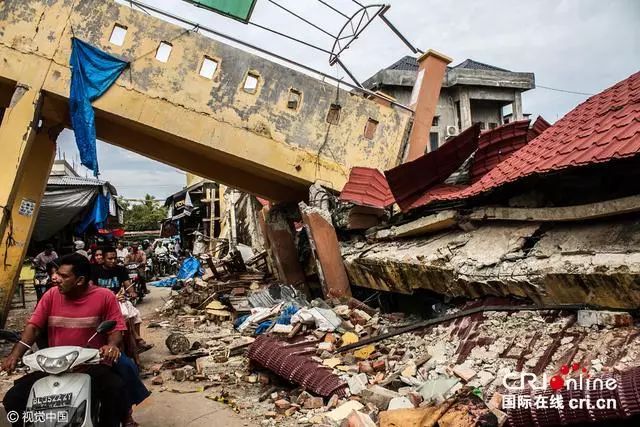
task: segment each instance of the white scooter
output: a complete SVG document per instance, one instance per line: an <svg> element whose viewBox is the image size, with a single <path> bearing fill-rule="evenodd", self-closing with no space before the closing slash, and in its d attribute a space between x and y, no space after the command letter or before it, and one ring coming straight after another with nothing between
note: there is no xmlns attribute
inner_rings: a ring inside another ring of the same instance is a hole
<svg viewBox="0 0 640 427"><path fill-rule="evenodd" d="M44 349L24 355L22 361L32 371L40 371L50 374L34 383L30 392L24 417L25 425L37 427L61 426L86 427L92 427L98 424L100 402L92 402L91 389L91 377L87 374L71 372L80 365L96 364L100 362L99 350L74 346L59 346ZM117 323L112 320L101 322L87 344L98 334L107 332L113 329Z"/></svg>

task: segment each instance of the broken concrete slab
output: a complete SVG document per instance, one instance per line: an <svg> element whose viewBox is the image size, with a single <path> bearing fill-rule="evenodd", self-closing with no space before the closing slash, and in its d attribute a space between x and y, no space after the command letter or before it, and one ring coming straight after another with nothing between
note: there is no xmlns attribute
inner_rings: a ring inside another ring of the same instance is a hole
<svg viewBox="0 0 640 427"><path fill-rule="evenodd" d="M366 389L368 385L368 379L367 375L363 373L359 373L358 375L355 375L349 378L347 382L351 394L355 395L359 395L362 391Z"/></svg>
<svg viewBox="0 0 640 427"><path fill-rule="evenodd" d="M363 404L357 401L353 400L349 400L341 405L335 409L325 414L326 417L335 422L339 423L343 420L349 417L350 414L354 411L359 411L364 408Z"/></svg>
<svg viewBox="0 0 640 427"><path fill-rule="evenodd" d="M619 312L599 310L579 310L577 313L577 324L584 327L598 326L609 327L623 327L632 326L634 322L633 318L628 312Z"/></svg>
<svg viewBox="0 0 640 427"><path fill-rule="evenodd" d="M390 400L387 410L404 409L414 408L414 405L412 401L407 397L406 397L400 396L402 397L397 397Z"/></svg>
<svg viewBox="0 0 640 427"><path fill-rule="evenodd" d="M425 402L435 401L439 402L444 400L444 396L457 384L459 383L459 380L455 378L437 378L439 379L430 380L426 382L416 390L422 395Z"/></svg>
<svg viewBox="0 0 640 427"><path fill-rule="evenodd" d="M372 385L360 393L364 402L371 403L381 410L387 410L390 401L396 397L400 397L399 393L377 385Z"/></svg>
<svg viewBox="0 0 640 427"><path fill-rule="evenodd" d="M324 218L321 214L310 208L303 201L299 205L305 227L307 227L309 240L311 244L313 254L317 262L318 274L325 298L348 296L351 295L350 283L345 270L338 240L333 225Z"/></svg>

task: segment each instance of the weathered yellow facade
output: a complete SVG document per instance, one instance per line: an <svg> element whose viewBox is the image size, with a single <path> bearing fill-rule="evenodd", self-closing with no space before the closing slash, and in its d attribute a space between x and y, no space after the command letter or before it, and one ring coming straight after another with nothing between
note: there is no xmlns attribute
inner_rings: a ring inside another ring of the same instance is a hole
<svg viewBox="0 0 640 427"><path fill-rule="evenodd" d="M0 272L1 304L6 307L32 226L32 221L19 219L15 210L27 188L37 205L45 184L39 177L48 174L47 161L28 154L35 140L36 127L43 121L48 126L69 126L68 99L71 71L68 65L73 35L130 62L130 66L106 94L94 103L98 138L203 177L274 200L305 199L309 183L318 180L336 190L341 189L353 165L364 165L383 169L396 165L412 114L399 107L382 105L359 94L345 91L296 71L204 36L193 29L187 30L112 1L96 0L5 0L0 3L0 102L5 110L0 132L0 205L4 207L0 229L3 236L1 255L11 265ZM200 76L200 70L204 59L217 61L217 69L211 78ZM119 47L109 41L115 25L127 30L123 44ZM169 43L172 50L166 63L156 60L156 51L161 42ZM339 123L328 124L327 115L332 103L340 106ZM246 91L244 87L248 73L258 77L256 91ZM379 124L371 140L365 137L364 128L371 119ZM13 219L15 245L6 246L9 218ZM293 109L288 104L291 89L300 94L300 103Z"/></svg>

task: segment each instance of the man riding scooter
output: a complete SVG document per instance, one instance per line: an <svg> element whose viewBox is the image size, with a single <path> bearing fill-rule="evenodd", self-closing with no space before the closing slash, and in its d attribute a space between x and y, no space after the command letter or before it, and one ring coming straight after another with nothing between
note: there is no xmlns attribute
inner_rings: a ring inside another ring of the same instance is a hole
<svg viewBox="0 0 640 427"><path fill-rule="evenodd" d="M140 288L144 294L149 294L149 290L147 289L146 282L145 271L147 258L145 253L141 250L139 250L139 245L135 242L131 247L131 252L126 256L125 261L125 265L133 264L137 265L138 276L140 281Z"/></svg>
<svg viewBox="0 0 640 427"><path fill-rule="evenodd" d="M47 265L59 257L53 249L53 245L49 243L45 246L45 250L36 256L33 261L33 265L35 269L35 287L37 299L39 301L47 288L46 285L50 278L47 273Z"/></svg>
<svg viewBox="0 0 640 427"><path fill-rule="evenodd" d="M44 294L23 332L20 340L2 364L2 370L9 372L13 371L24 354L34 343L39 335L46 327L49 347L64 346L88 346L98 349L105 364L86 366L84 372L91 377L92 393L101 403L100 426L117 427L126 417L130 406L127 387L121 377L108 366L114 363L120 355L119 346L122 339L122 333L126 328L115 297L111 292L90 284L88 279L91 269L88 259L78 254L72 254L61 259L58 270L52 277L55 287ZM19 417L13 426L23 426L22 416L26 408L31 389L35 382L48 375L43 372L32 372L15 381L14 385L5 395L3 402L7 412L15 411ZM113 320L117 324L107 336L100 335L90 340L98 325L105 320Z"/></svg>

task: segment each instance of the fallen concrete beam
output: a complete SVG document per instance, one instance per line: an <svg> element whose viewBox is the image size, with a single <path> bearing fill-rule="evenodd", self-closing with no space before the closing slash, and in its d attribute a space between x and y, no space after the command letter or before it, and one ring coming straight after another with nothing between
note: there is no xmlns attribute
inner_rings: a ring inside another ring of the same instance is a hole
<svg viewBox="0 0 640 427"><path fill-rule="evenodd" d="M640 194L628 197L593 203L581 205L561 207L529 208L489 207L481 208L476 210L470 215L470 219L477 221L490 219L494 220L527 221L543 222L556 221L575 221L595 219L637 212L640 211Z"/></svg>
<svg viewBox="0 0 640 427"><path fill-rule="evenodd" d="M374 235L374 239L381 240L408 237L412 237L436 232L453 227L457 224L458 216L458 212L451 210L439 212L435 214L426 216L399 226L394 226L390 228L376 231Z"/></svg>
<svg viewBox="0 0 640 427"><path fill-rule="evenodd" d="M467 232L455 229L422 237L366 244L355 242L343 246L343 251L347 273L351 282L360 286L383 291L411 294L418 290L426 290L451 297L476 298L487 296L519 297L531 300L538 304L589 304L620 309L634 309L640 305L640 224L636 218L602 220L586 223L563 223L551 224L540 234L540 223L496 222L482 224L475 230Z"/></svg>

